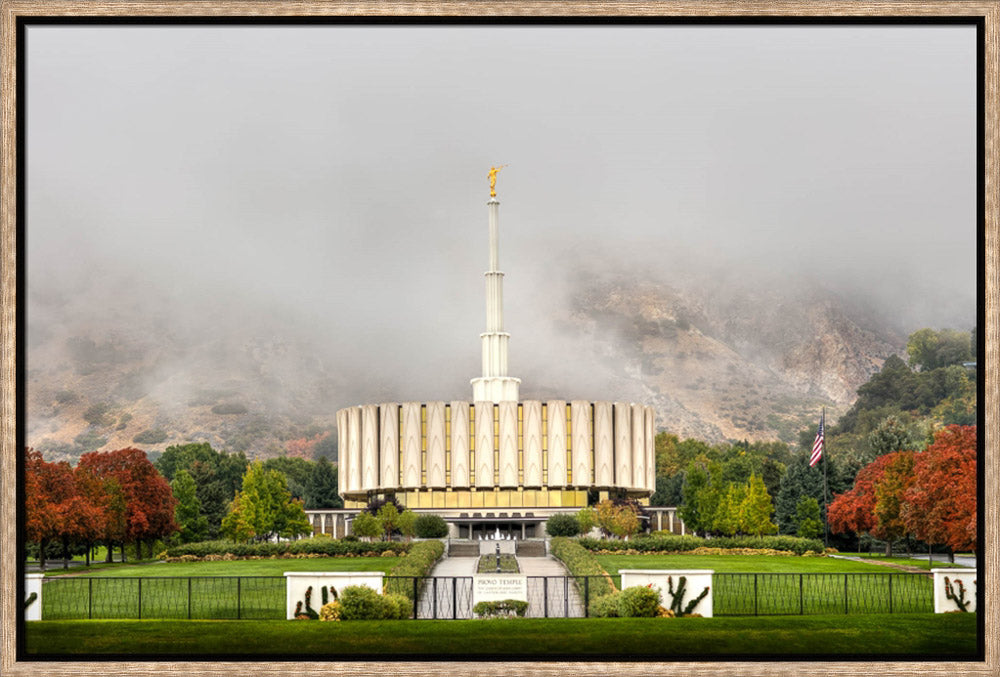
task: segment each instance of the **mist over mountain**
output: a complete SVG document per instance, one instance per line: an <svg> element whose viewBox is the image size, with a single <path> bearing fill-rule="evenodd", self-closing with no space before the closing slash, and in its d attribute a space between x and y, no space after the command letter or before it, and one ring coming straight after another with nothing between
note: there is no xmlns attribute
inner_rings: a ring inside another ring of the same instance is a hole
<svg viewBox="0 0 1000 677"><path fill-rule="evenodd" d="M291 300L285 304L241 296L176 296L135 279L91 278L72 294L34 286L28 313L28 443L54 458L72 458L86 451L135 445L153 451L187 441L207 441L217 448L261 457L284 454L287 442L334 430L336 409L365 402L470 399L469 379L479 375L478 311L458 323L415 309L399 309L396 344L379 336L379 328L355 325L350 317L321 317ZM522 398L604 399L654 404L658 428L707 441L777 439L793 442L799 429L814 424L821 406L828 407L832 418L850 406L857 390L890 354L905 354L906 332L864 303L808 283L779 285L754 275L675 274L613 271L597 264L545 270L546 283L519 284L508 303L512 336L512 375L522 378ZM526 287L550 292L518 299Z"/></svg>

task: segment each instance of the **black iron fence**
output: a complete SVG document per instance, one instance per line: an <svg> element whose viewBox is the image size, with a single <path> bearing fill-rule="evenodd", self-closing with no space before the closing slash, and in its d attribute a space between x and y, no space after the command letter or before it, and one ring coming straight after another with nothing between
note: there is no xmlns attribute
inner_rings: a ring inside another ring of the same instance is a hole
<svg viewBox="0 0 1000 677"><path fill-rule="evenodd" d="M279 619L286 618L286 585L284 576L211 577L90 577L50 578L43 580L42 619ZM916 573L718 573L713 575L713 614L719 616L782 615L933 612L933 595L931 575ZM412 619L465 619L473 617L473 576L455 577L385 577L386 590L406 594L413 603ZM603 588L606 577L526 576L527 617L585 618L594 592ZM611 577L620 588L620 577Z"/></svg>

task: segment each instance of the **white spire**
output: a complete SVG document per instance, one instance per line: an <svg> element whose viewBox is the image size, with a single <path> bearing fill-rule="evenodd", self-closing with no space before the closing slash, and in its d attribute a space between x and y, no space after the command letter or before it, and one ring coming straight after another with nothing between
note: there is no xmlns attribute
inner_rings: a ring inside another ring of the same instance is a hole
<svg viewBox="0 0 1000 677"><path fill-rule="evenodd" d="M489 269L485 274L486 280L486 332L481 333L483 377L472 380L474 401L490 401L496 403L503 401L517 401L519 397L519 379L507 376L508 362L507 350L510 335L503 331L502 286L504 273L499 270L498 226L499 222L499 202L494 195L488 202L490 254Z"/></svg>

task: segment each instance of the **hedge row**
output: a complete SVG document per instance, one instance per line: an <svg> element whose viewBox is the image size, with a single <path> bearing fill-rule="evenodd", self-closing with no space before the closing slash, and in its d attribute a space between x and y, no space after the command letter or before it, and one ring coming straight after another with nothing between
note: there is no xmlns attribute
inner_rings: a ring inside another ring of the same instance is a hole
<svg viewBox="0 0 1000 677"><path fill-rule="evenodd" d="M333 556L360 556L372 553L378 557L387 552L399 555L406 553L411 549L411 543L393 542L366 542L341 540L324 537L302 539L297 541L242 543L226 540L205 541L180 545L168 548L165 554L166 558L222 556L229 555L237 557L275 557L304 555Z"/></svg>
<svg viewBox="0 0 1000 677"><path fill-rule="evenodd" d="M389 577L426 577L435 564L444 555L444 544L439 540L428 540L418 542L412 545L409 551L387 575ZM397 578L388 581L386 587L386 593L400 594L405 595L412 603L414 591L412 581Z"/></svg>
<svg viewBox="0 0 1000 677"><path fill-rule="evenodd" d="M704 538L688 535L654 534L627 540L609 540L589 538L576 539L578 544L589 551L635 551L640 553L655 552L688 552L704 547L731 549L742 549L788 551L801 555L810 552L822 554L824 549L822 541L789 536L751 536Z"/></svg>
<svg viewBox="0 0 1000 677"><path fill-rule="evenodd" d="M589 593L592 598L606 595L614 591L614 587L610 578L607 573L599 563L593 553L581 546L578 541L567 537L555 537L550 540L550 553L562 562L573 576L578 577L588 576L592 577L589 582ZM577 582L578 587L583 582Z"/></svg>

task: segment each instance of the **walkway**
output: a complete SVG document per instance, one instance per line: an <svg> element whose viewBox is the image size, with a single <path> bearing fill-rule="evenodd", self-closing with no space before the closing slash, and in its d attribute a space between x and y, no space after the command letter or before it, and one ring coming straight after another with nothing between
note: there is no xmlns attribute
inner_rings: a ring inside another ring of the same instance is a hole
<svg viewBox="0 0 1000 677"><path fill-rule="evenodd" d="M428 580L421 591L418 607L420 618L472 618L472 577L475 573L478 557L445 557L440 560L430 572L431 580ZM559 617L570 616L583 616L583 602L573 582L567 579L568 573L561 562L550 556L538 557L519 556L517 560L522 574L528 576L528 617Z"/></svg>

